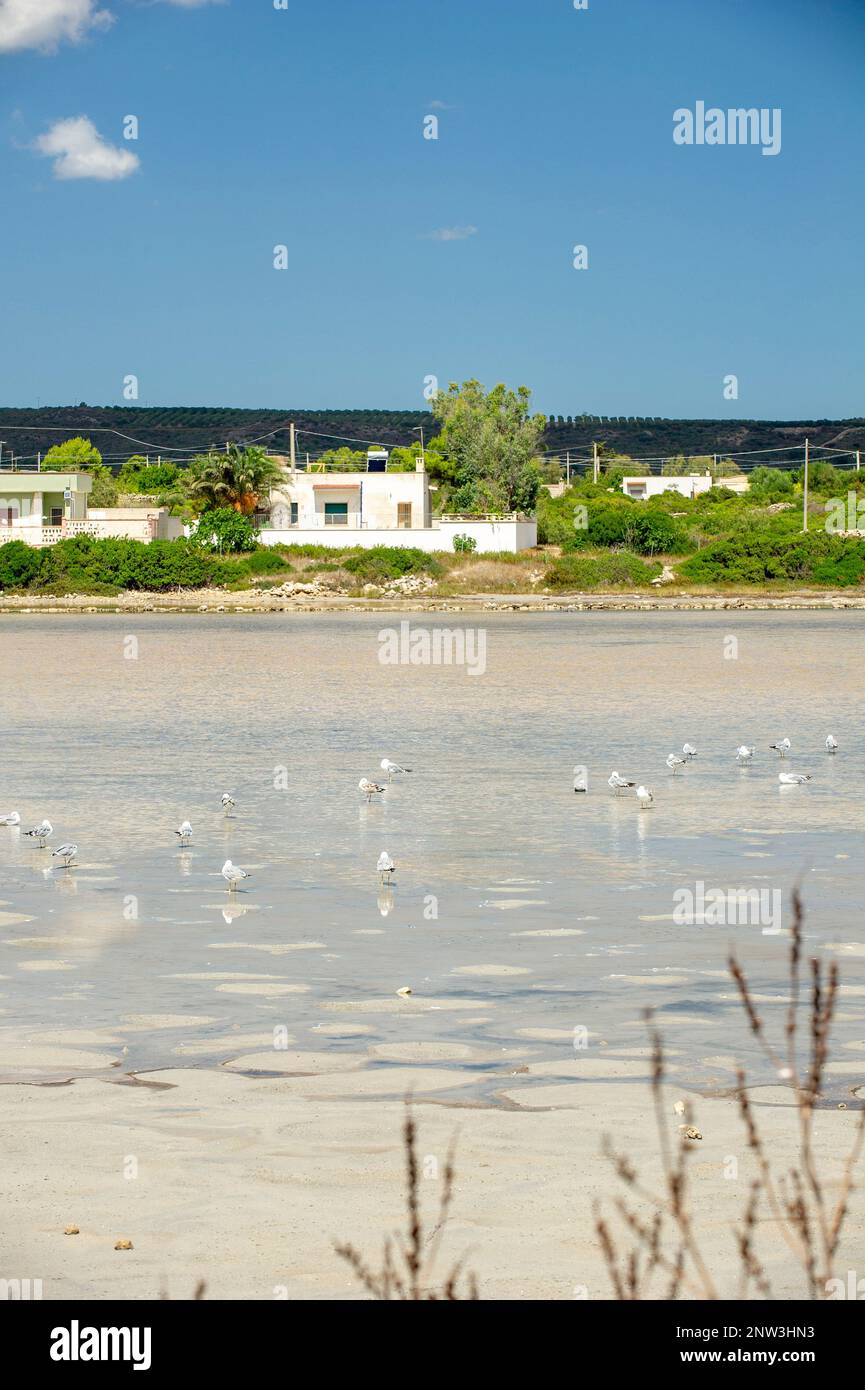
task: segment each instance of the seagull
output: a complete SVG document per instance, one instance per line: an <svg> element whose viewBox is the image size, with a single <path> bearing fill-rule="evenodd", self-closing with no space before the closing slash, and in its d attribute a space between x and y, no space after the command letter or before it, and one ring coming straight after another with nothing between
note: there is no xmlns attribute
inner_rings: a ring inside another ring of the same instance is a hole
<svg viewBox="0 0 865 1390"><path fill-rule="evenodd" d="M751 746L742 745L737 748L736 756L738 761L743 764L748 762L753 758L755 751L755 747Z"/></svg>
<svg viewBox="0 0 865 1390"><path fill-rule="evenodd" d="M683 746L682 752L686 759L690 760L697 756L697 749L691 744L686 742Z"/></svg>
<svg viewBox="0 0 865 1390"><path fill-rule="evenodd" d="M228 892L236 890L238 883L251 875L248 872L237 866L233 865L232 861L228 859L223 866L221 872L228 885Z"/></svg>
<svg viewBox="0 0 865 1390"><path fill-rule="evenodd" d="M395 867L393 860L386 851L382 851L377 864L377 869L382 882L389 882Z"/></svg>
<svg viewBox="0 0 865 1390"><path fill-rule="evenodd" d="M221 803L225 814L227 817L236 804L232 795L226 792L221 799Z"/></svg>
<svg viewBox="0 0 865 1390"><path fill-rule="evenodd" d="M384 757L380 763L381 770L387 773L389 782L394 774L400 774L411 773L413 770L400 765Z"/></svg>
<svg viewBox="0 0 865 1390"><path fill-rule="evenodd" d="M670 770L674 774L678 771L679 767L685 765L686 759L671 752L666 759L666 764Z"/></svg>
<svg viewBox="0 0 865 1390"><path fill-rule="evenodd" d="M77 852L78 848L77 844L71 843L66 843L57 848L53 853L52 857L59 857L63 859L65 868L69 868Z"/></svg>
<svg viewBox="0 0 865 1390"><path fill-rule="evenodd" d="M642 809L646 809L653 804L654 800L652 790L641 784L636 790L636 796L640 803Z"/></svg>
<svg viewBox="0 0 865 1390"><path fill-rule="evenodd" d="M44 849L46 840L53 834L53 827L48 819L43 819L43 821L38 825L25 832L26 835L39 841L39 847Z"/></svg>
<svg viewBox="0 0 865 1390"><path fill-rule="evenodd" d="M830 754L836 753L838 748L838 743L835 737L831 734L827 737L825 745L827 750Z"/></svg>
<svg viewBox="0 0 865 1390"><path fill-rule="evenodd" d="M609 787L616 793L621 790L634 788L636 784L621 777L618 772L614 770L608 780Z"/></svg>
<svg viewBox="0 0 865 1390"><path fill-rule="evenodd" d="M20 815L17 811L13 811L4 815L0 816L0 826L15 827L19 826L21 820Z"/></svg>
<svg viewBox="0 0 865 1390"><path fill-rule="evenodd" d="M374 794L384 793L385 787L379 783L373 782L366 778L362 778L358 784L358 790L362 792L366 797L369 804Z"/></svg>
<svg viewBox="0 0 865 1390"><path fill-rule="evenodd" d="M776 750L782 759L791 748L791 742L789 738L785 738L769 746L770 748Z"/></svg>
<svg viewBox="0 0 865 1390"><path fill-rule="evenodd" d="M173 831L180 839L181 846L188 845L193 833L193 828L189 820L184 820L179 828Z"/></svg>
<svg viewBox="0 0 865 1390"><path fill-rule="evenodd" d="M801 785L811 781L811 774L781 773L778 779L780 784L786 786Z"/></svg>

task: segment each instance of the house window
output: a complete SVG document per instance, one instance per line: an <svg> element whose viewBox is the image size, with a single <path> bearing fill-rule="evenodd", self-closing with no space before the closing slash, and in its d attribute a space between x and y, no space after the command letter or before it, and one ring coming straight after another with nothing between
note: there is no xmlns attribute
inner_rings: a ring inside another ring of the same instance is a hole
<svg viewBox="0 0 865 1390"><path fill-rule="evenodd" d="M292 526L297 526L298 522L298 502L290 502L290 515L289 524Z"/></svg>
<svg viewBox="0 0 865 1390"><path fill-rule="evenodd" d="M64 514L63 507L51 507L51 514L50 525L56 527L62 525Z"/></svg>
<svg viewBox="0 0 865 1390"><path fill-rule="evenodd" d="M412 504L409 502L400 502L397 506L397 524L398 528L410 528L412 521Z"/></svg>
<svg viewBox="0 0 865 1390"><path fill-rule="evenodd" d="M348 502L325 502L325 525L337 525L348 526Z"/></svg>

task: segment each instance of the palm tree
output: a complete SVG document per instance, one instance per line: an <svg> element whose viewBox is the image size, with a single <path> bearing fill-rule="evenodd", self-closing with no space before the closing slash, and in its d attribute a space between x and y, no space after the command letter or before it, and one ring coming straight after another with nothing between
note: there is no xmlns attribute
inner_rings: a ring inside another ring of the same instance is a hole
<svg viewBox="0 0 865 1390"><path fill-rule="evenodd" d="M225 453L211 453L194 457L187 474L187 486L191 497L206 509L231 508L245 515L253 513L261 500L266 498L282 477L282 469L262 448L252 446L244 448L232 443Z"/></svg>

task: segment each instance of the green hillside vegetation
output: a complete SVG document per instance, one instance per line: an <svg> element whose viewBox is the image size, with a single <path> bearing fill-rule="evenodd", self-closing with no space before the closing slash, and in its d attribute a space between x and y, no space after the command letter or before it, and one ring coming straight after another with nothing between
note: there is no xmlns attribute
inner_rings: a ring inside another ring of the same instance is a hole
<svg viewBox="0 0 865 1390"><path fill-rule="evenodd" d="M17 455L30 456L45 452L67 432L94 439L107 462L121 464L129 452L155 456L177 450L188 456L223 446L227 440L261 442L277 452L287 452L289 421L294 421L300 434L298 448L314 452L347 444L355 450L366 447L364 441L380 441L387 446L406 445L420 427L429 442L439 428L430 410L341 409L236 409L228 407L182 407L88 406L0 408L0 436ZM611 450L632 456L649 455L668 457L690 453L709 456L751 450L801 447L807 435L815 443L865 451L865 419L794 421L665 419L657 417L602 416L578 413L548 417L542 440L542 453L557 453L564 463L567 449L579 457L589 455L593 441L604 441ZM126 439L96 431L117 429Z"/></svg>
<svg viewBox="0 0 865 1390"><path fill-rule="evenodd" d="M592 571L581 569L576 557L596 562L613 553L628 564L634 586L649 582L655 576L630 564L635 559L666 562L673 568L678 584L708 586L811 586L848 587L865 581L865 539L828 533L826 503L831 499L846 498L857 476L818 462L809 476L809 532L802 533L802 473L758 468L751 476L751 490L741 495L718 485L692 500L672 492L644 501L634 501L620 492L609 492L609 482L579 481L556 500L543 491L538 508L539 544L560 547L563 556L548 571L548 582L558 588L574 577L574 589L582 587L580 576ZM609 582L601 565L596 584Z"/></svg>

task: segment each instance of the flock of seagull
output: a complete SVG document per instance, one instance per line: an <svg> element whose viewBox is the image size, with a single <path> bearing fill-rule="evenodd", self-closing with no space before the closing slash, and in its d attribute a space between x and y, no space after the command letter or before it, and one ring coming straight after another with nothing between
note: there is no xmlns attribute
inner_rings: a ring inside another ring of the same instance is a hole
<svg viewBox="0 0 865 1390"><path fill-rule="evenodd" d="M644 810L654 804L654 794L649 787L624 778L614 769L608 780L608 785L616 795L625 790L634 790L637 799ZM684 743L681 756L671 752L665 760L667 768L675 775L680 769L697 756L697 750L691 743ZM811 773L780 772L778 779L781 786L803 785L811 780ZM756 752L755 746L739 745L735 754L738 765L743 766L751 762ZM783 759L793 746L788 736L768 746L775 751ZM574 792L583 792L588 789L584 769L575 769ZM830 733L824 742L827 753L834 755L838 750L838 740Z"/></svg>
<svg viewBox="0 0 865 1390"><path fill-rule="evenodd" d="M622 791L634 791L642 809L653 806L654 794L651 788L621 776L617 770L613 770L607 784L616 796ZM252 876L249 872L234 864L229 857L222 866L221 873L230 893L235 891L240 883ZM683 746L681 755L671 752L665 760L667 768L675 775L698 755L695 746L686 742ZM54 832L50 821L44 818L40 823L22 832L44 849ZM65 870L73 867L79 845L67 841L52 852L52 857L61 860ZM386 784L363 777L357 785L369 805L374 797L386 792ZM377 862L377 872L382 883L389 883L395 868L393 858L383 850ZM778 780L782 786L803 785L811 780L811 773L780 772ZM380 766L390 783L395 775L409 774L413 770L383 757ZM174 832L182 847L188 847L193 837L193 826L187 818ZM755 746L739 745L735 755L738 765L743 766L752 762L756 751ZM21 816L16 810L0 816L0 827L21 827ZM786 737L768 746L783 759L792 748L791 740ZM229 817L237 804L231 793L226 792L220 797L224 816ZM587 790L585 770L575 769L574 791L579 793ZM836 754L839 746L835 737L830 733L825 740L826 753Z"/></svg>
<svg viewBox="0 0 865 1390"><path fill-rule="evenodd" d="M221 874L227 885L227 891L234 892L240 883L251 876L249 872L234 864L229 857L222 866ZM55 831L49 819L43 819L40 823L22 833L37 842L38 848L44 849ZM73 867L78 848L77 844L71 842L63 844L52 852L52 857L60 859L66 869ZM377 864L377 872L382 883L389 883L395 868L394 861L386 851L382 851ZM365 795L368 803L372 800L373 795L384 793L386 785L362 777L357 788ZM186 818L174 832L183 848L190 846L194 831L191 821ZM411 770L384 757L379 766L387 775L389 783L395 774L410 774ZM0 827L17 828L21 827L21 816L16 810L0 816ZM226 792L220 797L224 816L229 817L237 804L231 793Z"/></svg>

